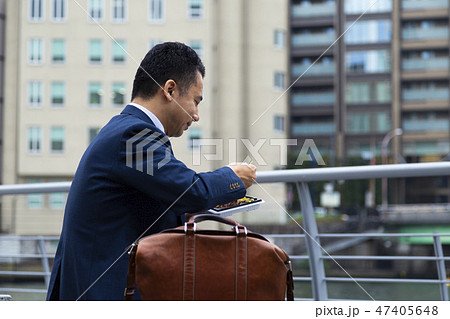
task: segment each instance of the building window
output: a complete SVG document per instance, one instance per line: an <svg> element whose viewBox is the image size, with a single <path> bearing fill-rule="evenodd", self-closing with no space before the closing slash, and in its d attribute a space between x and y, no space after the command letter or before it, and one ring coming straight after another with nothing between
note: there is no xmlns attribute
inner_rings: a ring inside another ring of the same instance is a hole
<svg viewBox="0 0 450 319"><path fill-rule="evenodd" d="M40 127L33 126L28 128L27 135L27 152L33 154L40 154L42 151L42 128Z"/></svg>
<svg viewBox="0 0 450 319"><path fill-rule="evenodd" d="M128 1L126 0L111 0L112 15L112 19L111 19L113 23L124 23L127 21L128 9Z"/></svg>
<svg viewBox="0 0 450 319"><path fill-rule="evenodd" d="M90 40L89 45L89 62L92 64L100 64L102 63L103 51L103 45L102 40Z"/></svg>
<svg viewBox="0 0 450 319"><path fill-rule="evenodd" d="M126 92L124 83L113 83L112 88L112 102L113 106L118 107L122 107L125 102L125 94Z"/></svg>
<svg viewBox="0 0 450 319"><path fill-rule="evenodd" d="M89 128L88 133L88 144L90 144L97 135L99 133L100 129L99 127L94 127L96 128Z"/></svg>
<svg viewBox="0 0 450 319"><path fill-rule="evenodd" d="M283 90L285 87L285 74L282 72L275 72L274 75L274 88L277 90Z"/></svg>
<svg viewBox="0 0 450 319"><path fill-rule="evenodd" d="M357 134L364 133L384 133L388 132L391 128L391 124L390 115L388 112L370 112L365 113L361 112L349 112L347 115L347 120L346 127L347 133L353 133Z"/></svg>
<svg viewBox="0 0 450 319"><path fill-rule="evenodd" d="M101 83L90 83L89 86L89 106L92 107L100 107L101 105L103 92L102 85Z"/></svg>
<svg viewBox="0 0 450 319"><path fill-rule="evenodd" d="M89 0L89 4L88 11L90 16L89 18L90 22L101 22L103 21L104 13L103 14L104 8L104 0Z"/></svg>
<svg viewBox="0 0 450 319"><path fill-rule="evenodd" d="M389 20L365 20L363 21L357 21L356 23L350 22L346 22L346 30L348 29L345 35L345 42L348 44L360 44L385 42L390 42L391 38L392 26L392 22Z"/></svg>
<svg viewBox="0 0 450 319"><path fill-rule="evenodd" d="M443 101L448 100L450 96L449 91L449 85L448 81L422 81L418 82L405 82L402 86L402 98L404 102L430 101Z"/></svg>
<svg viewBox="0 0 450 319"><path fill-rule="evenodd" d="M335 96L333 88L324 87L320 88L302 89L295 91L291 94L291 102L294 107L317 106L327 106L335 104Z"/></svg>
<svg viewBox="0 0 450 319"><path fill-rule="evenodd" d="M356 14L369 13L373 13L392 12L392 0L379 0L375 1L371 0L345 0L345 14Z"/></svg>
<svg viewBox="0 0 450 319"><path fill-rule="evenodd" d="M422 50L420 51L407 51L403 53L402 58L402 70L407 71L439 70L448 69L450 65L448 55L448 50Z"/></svg>
<svg viewBox="0 0 450 319"><path fill-rule="evenodd" d="M35 22L43 21L44 17L44 1L42 0L29 0L29 20Z"/></svg>
<svg viewBox="0 0 450 319"><path fill-rule="evenodd" d="M449 35L448 21L445 19L441 19L437 20L428 20L405 22L402 26L402 39L406 41L418 41L441 40L448 39Z"/></svg>
<svg viewBox="0 0 450 319"><path fill-rule="evenodd" d="M293 33L291 37L291 43L292 47L296 47L298 48L310 46L326 46L330 45L335 41L336 35L334 29L331 27L312 27L307 29L302 29Z"/></svg>
<svg viewBox="0 0 450 319"><path fill-rule="evenodd" d="M345 59L346 69L347 73L386 73L390 72L391 68L391 56L389 50L371 50L369 51L351 51L346 53Z"/></svg>
<svg viewBox="0 0 450 319"><path fill-rule="evenodd" d="M332 117L302 117L299 119L294 119L291 128L292 134L295 136L309 136L314 135L312 136L323 135L331 135L335 133L335 125Z"/></svg>
<svg viewBox="0 0 450 319"><path fill-rule="evenodd" d="M192 40L194 41L190 41L189 45L197 54L200 58L201 59L203 59L204 54L203 45L202 41L198 40Z"/></svg>
<svg viewBox="0 0 450 319"><path fill-rule="evenodd" d="M278 30L274 30L274 37L273 42L274 48L279 49L284 49L285 47L285 32L286 31L277 29Z"/></svg>
<svg viewBox="0 0 450 319"><path fill-rule="evenodd" d="M149 22L152 23L164 23L165 19L165 1L163 0L149 0Z"/></svg>
<svg viewBox="0 0 450 319"><path fill-rule="evenodd" d="M52 21L57 22L63 22L66 20L67 14L67 0L51 0L52 7L51 10Z"/></svg>
<svg viewBox="0 0 450 319"><path fill-rule="evenodd" d="M61 39L53 39L51 45L51 55L52 63L57 64L62 64L65 62L66 48L66 44L65 40Z"/></svg>
<svg viewBox="0 0 450 319"><path fill-rule="evenodd" d="M52 127L50 133L50 148L52 153L62 153L64 150L65 130L63 127Z"/></svg>
<svg viewBox="0 0 450 319"><path fill-rule="evenodd" d="M347 84L346 89L346 102L350 104L358 104L381 103L389 103L391 100L391 86L389 81L377 81L373 82L351 82Z"/></svg>
<svg viewBox="0 0 450 319"><path fill-rule="evenodd" d="M50 194L49 195L49 205L51 209L63 209L65 206L66 198L66 194L64 193L52 193Z"/></svg>
<svg viewBox="0 0 450 319"><path fill-rule="evenodd" d="M52 106L56 107L60 107L64 106L65 102L65 83L63 82L53 82L51 85L51 102Z"/></svg>
<svg viewBox="0 0 450 319"><path fill-rule="evenodd" d="M188 148L191 149L196 149L200 148L200 144L198 142L202 137L202 129L198 127L193 127L188 130Z"/></svg>
<svg viewBox="0 0 450 319"><path fill-rule="evenodd" d="M313 17L332 16L335 14L336 8L335 0L294 0L292 4L292 13L291 11L293 17L298 17L302 18L309 17L307 18Z"/></svg>
<svg viewBox="0 0 450 319"><path fill-rule="evenodd" d="M115 64L124 64L126 60L126 41L124 40L116 40L118 41L113 40L112 45L112 62Z"/></svg>
<svg viewBox="0 0 450 319"><path fill-rule="evenodd" d="M27 205L29 209L39 209L43 208L44 204L44 194L29 194L31 195L27 195ZM28 183L41 183L43 182L42 179L29 179L25 182Z"/></svg>
<svg viewBox="0 0 450 319"><path fill-rule="evenodd" d="M403 11L416 11L421 10L442 9L448 9L448 1L444 0L421 0L423 1L417 0L402 0L401 7Z"/></svg>
<svg viewBox="0 0 450 319"><path fill-rule="evenodd" d="M278 133L283 133L285 130L285 117L281 115L275 115L274 118L274 131Z"/></svg>
<svg viewBox="0 0 450 319"><path fill-rule="evenodd" d="M335 64L332 57L325 56L321 58L311 57L305 57L300 60L294 60L291 66L291 75L295 77L306 76L304 77L315 76L333 75L335 71Z"/></svg>
<svg viewBox="0 0 450 319"><path fill-rule="evenodd" d="M28 41L28 63L31 64L35 65L39 65L43 64L44 48L43 40L41 39L33 38Z"/></svg>
<svg viewBox="0 0 450 319"><path fill-rule="evenodd" d="M42 82L37 81L33 81L28 83L28 106L31 107L42 107L43 95L43 86Z"/></svg>
<svg viewBox="0 0 450 319"><path fill-rule="evenodd" d="M202 19L204 14L204 1L202 0L188 0L188 11L187 9L188 14L188 18L193 19Z"/></svg>

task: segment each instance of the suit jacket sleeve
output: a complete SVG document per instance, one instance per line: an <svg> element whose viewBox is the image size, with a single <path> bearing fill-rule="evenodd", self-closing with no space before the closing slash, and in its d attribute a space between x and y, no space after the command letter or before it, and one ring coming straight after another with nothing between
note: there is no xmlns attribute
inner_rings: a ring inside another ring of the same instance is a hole
<svg viewBox="0 0 450 319"><path fill-rule="evenodd" d="M117 175L121 182L138 190L157 200L177 214L196 212L208 209L220 204L224 204L245 196L246 192L244 184L231 168L223 167L211 172L197 173L178 160L174 157L168 137L157 130L151 130L140 125L136 125L129 128L122 136L118 158L115 162L117 166L112 169Z"/></svg>

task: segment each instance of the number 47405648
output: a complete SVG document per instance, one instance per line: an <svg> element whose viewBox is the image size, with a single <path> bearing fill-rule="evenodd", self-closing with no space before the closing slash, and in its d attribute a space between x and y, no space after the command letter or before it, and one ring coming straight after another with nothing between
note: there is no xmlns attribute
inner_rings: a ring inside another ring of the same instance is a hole
<svg viewBox="0 0 450 319"><path fill-rule="evenodd" d="M376 312L380 315L419 315L417 316L424 315L428 316L431 315L435 316L438 315L438 306L431 306L433 307L427 306L390 306L386 305L384 306L378 306L375 312Z"/></svg>

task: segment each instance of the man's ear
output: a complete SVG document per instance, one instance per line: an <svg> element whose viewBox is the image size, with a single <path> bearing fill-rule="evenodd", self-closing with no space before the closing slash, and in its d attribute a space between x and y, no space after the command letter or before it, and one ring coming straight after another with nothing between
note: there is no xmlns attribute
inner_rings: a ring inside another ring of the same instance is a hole
<svg viewBox="0 0 450 319"><path fill-rule="evenodd" d="M172 97L174 92L177 85L175 81L171 79L170 79L166 81L163 87L163 93L166 98L168 101L172 101L173 97Z"/></svg>

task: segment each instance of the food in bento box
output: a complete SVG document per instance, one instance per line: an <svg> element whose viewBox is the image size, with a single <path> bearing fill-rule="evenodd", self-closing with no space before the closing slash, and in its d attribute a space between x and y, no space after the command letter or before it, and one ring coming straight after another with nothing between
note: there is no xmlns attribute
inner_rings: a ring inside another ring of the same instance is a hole
<svg viewBox="0 0 450 319"><path fill-rule="evenodd" d="M218 210L228 208L239 206L251 203L256 201L258 199L251 197L247 196L240 199L227 203L228 204L218 205L214 208Z"/></svg>

